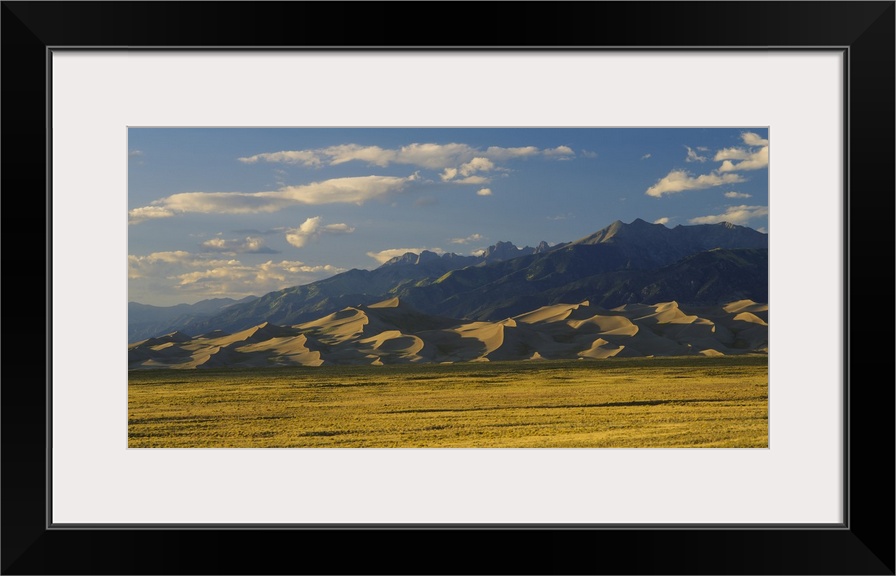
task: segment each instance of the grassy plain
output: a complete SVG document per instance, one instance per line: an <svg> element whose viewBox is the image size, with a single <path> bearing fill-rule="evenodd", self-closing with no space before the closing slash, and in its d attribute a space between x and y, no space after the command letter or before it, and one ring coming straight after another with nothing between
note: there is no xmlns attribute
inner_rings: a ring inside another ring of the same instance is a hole
<svg viewBox="0 0 896 576"><path fill-rule="evenodd" d="M485 363L251 369L135 371L129 373L129 447L459 447L620 447L768 447L768 357L730 356L713 358L691 357Z"/></svg>

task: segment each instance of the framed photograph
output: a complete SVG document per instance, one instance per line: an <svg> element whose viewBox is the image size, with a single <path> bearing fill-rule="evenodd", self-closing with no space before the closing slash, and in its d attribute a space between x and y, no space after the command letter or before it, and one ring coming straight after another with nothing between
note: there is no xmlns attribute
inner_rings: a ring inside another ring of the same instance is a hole
<svg viewBox="0 0 896 576"><path fill-rule="evenodd" d="M502 31L499 47L446 45L450 27L437 27L424 40L391 24L407 4L353 4L359 28L304 30L345 10L339 4L218 4L211 23L205 4L5 2L3 23L6 190L46 175L46 257L35 274L46 279L45 386L5 386L3 573L282 573L284 562L296 572L859 573L893 574L893 389L856 368L892 374L892 363L859 323L892 298L894 3L651 3L657 22L636 31L601 31L611 13L638 16L643 3L518 4L514 16L537 23L540 32ZM380 552L398 536L409 549L432 551L432 565L422 567ZM443 551L480 548L491 537L526 553L484 553L485 564ZM29 330L16 331L12 359L40 347ZM355 552L338 559L318 552L335 535ZM856 254L881 254L881 267L855 266ZM477 4L477 15L499 17L503 5ZM371 385L371 369L388 374L388 384ZM575 383L575 395L550 380ZM386 21L375 33L363 24Z"/></svg>

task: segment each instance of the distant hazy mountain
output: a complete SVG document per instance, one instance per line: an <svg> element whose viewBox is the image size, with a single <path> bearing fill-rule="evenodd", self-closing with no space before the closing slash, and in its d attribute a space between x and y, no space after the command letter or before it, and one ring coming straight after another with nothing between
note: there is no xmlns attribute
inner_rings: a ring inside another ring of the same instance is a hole
<svg viewBox="0 0 896 576"><path fill-rule="evenodd" d="M132 302L128 302L128 341L132 342L170 331L178 330L185 324L199 317L209 316L231 305L248 302L256 298L254 295L238 300L224 298L206 299L193 304L180 304L168 307L154 306Z"/></svg>
<svg viewBox="0 0 896 576"><path fill-rule="evenodd" d="M367 306L349 307L295 326L280 326L265 322L234 333L217 331L192 338L179 331L128 346L129 369L306 366L558 359L596 359L612 357L767 354L768 306L746 300L710 307L683 307L675 302L627 305L608 310L586 302L546 306L496 322L475 322L425 314L394 298Z"/></svg>
<svg viewBox="0 0 896 576"><path fill-rule="evenodd" d="M314 283L270 293L250 302L232 305L217 312L169 326L153 335L179 330L192 336L215 330L237 332L267 322L288 327L348 308L368 305L394 297L423 314L479 321L501 320L544 306L588 300L592 305L610 308L622 305L675 301L683 305L706 306L741 300L767 301L768 279L768 236L749 228L726 223L669 228L638 219L628 225L618 221L578 241L550 247L544 241L535 248L519 248L508 242L499 242L479 256L439 255L432 252L410 253L394 258L373 271L351 270Z"/></svg>

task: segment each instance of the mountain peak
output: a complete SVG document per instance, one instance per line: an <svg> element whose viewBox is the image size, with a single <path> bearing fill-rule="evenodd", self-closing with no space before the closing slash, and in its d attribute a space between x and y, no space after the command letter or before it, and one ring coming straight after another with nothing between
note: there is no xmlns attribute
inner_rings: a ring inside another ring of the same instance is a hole
<svg viewBox="0 0 896 576"><path fill-rule="evenodd" d="M511 242L507 241L498 241L495 245L489 246L484 252L482 256L483 259L488 262L500 260L508 260L520 256L520 249Z"/></svg>
<svg viewBox="0 0 896 576"><path fill-rule="evenodd" d="M483 252L482 257L483 261L487 263L497 262L548 251L550 247L545 241L539 242L537 249L527 246L520 248L511 242L507 241L500 241L489 247Z"/></svg>

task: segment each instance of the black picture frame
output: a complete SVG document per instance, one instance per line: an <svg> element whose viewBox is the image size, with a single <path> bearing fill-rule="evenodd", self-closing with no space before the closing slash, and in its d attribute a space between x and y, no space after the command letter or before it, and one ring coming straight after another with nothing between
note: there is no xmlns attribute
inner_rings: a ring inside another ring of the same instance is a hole
<svg viewBox="0 0 896 576"><path fill-rule="evenodd" d="M79 280L50 277L50 235L29 231L29 243L4 243L6 328L3 332L8 371L2 390L1 570L3 574L206 574L347 573L894 574L896 529L894 513L894 391L890 317L872 316L865 306L894 304L894 168L894 2L521 2L517 3L243 2L75 2L2 2L2 180L7 231L45 220L49 199L49 53L53 48L118 49L325 47L341 49L465 49L457 43L457 14L474 13L481 30L471 30L477 47L527 48L760 50L767 49L843 50L846 54L844 155L847 197L844 224L845 349L822 352L844 354L845 463L845 521L842 526L728 527L647 526L594 529L562 529L538 526L481 529L449 526L301 530L195 527L186 530L161 527L59 529L49 525L47 506L49 461L47 395L52 379L46 349L35 346L39 334L22 335L18 315L27 314L29 326L45 326L49 344L51 287ZM408 13L418 20L416 27L405 24ZM329 553L334 541L344 553ZM436 12L445 18L422 18Z"/></svg>

